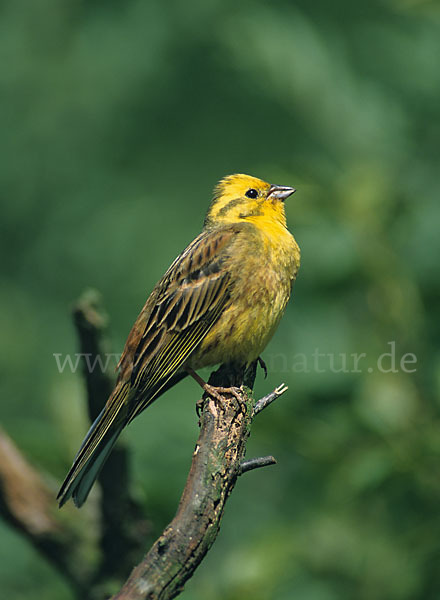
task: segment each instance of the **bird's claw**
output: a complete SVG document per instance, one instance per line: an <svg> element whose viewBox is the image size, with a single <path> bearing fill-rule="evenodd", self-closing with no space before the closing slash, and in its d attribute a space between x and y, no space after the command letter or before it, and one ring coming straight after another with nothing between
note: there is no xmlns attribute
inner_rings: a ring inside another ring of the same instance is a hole
<svg viewBox="0 0 440 600"><path fill-rule="evenodd" d="M224 394L228 394L233 396L237 400L238 408L239 412L243 412L243 402L242 389L234 386L229 387L213 386L209 384L205 384L204 388L205 392L215 400L217 400L221 405L224 404L225 400Z"/></svg>

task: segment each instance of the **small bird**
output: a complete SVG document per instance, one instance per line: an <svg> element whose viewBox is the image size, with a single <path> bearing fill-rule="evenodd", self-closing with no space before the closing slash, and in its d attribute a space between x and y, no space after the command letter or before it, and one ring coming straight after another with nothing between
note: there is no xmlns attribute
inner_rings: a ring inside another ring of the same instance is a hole
<svg viewBox="0 0 440 600"><path fill-rule="evenodd" d="M278 326L289 298L300 264L300 249L286 226L284 200L295 192L294 188L270 184L249 175L235 174L226 177L218 183L205 218L203 230L175 260L154 288L133 326L118 365L119 373L115 387L104 407L87 434L62 485L58 497L60 508L71 496L78 508L84 503L96 478L123 428L128 424L160 395L189 374L210 394L219 397L218 391L204 382L193 370L226 362L246 366L257 360Z"/></svg>

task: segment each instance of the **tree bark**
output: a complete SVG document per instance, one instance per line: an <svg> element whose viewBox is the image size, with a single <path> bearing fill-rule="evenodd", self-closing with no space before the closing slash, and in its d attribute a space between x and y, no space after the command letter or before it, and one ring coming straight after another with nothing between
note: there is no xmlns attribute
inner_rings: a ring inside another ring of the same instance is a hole
<svg viewBox="0 0 440 600"><path fill-rule="evenodd" d="M248 470L277 462L271 456L242 463L254 413L254 404L251 389L255 380L256 363L245 373L230 366L223 366L210 377L209 384L224 387L242 385L239 400L231 394L225 394L222 403L208 396L204 401L200 424L200 434L195 447L190 471L176 515L144 558L133 570L128 580L113 600L167 600L177 596L211 547L217 536L226 501L236 483L238 476ZM285 391L278 388L272 395L276 397Z"/></svg>

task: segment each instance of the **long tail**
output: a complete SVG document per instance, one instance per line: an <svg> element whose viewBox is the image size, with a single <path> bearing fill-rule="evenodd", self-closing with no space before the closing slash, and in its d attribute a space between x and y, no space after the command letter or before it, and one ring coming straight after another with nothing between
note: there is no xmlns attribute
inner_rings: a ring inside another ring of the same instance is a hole
<svg viewBox="0 0 440 600"><path fill-rule="evenodd" d="M62 485L57 497L61 508L71 497L77 507L81 507L86 500L93 485L123 428L140 412L166 391L188 375L185 371L176 374L167 381L163 382L150 392L147 398L139 404L130 407L129 394L136 394L135 390L130 391L130 384L119 382L115 388L105 406L90 428L74 460L73 464Z"/></svg>
<svg viewBox="0 0 440 600"><path fill-rule="evenodd" d="M77 508L81 506L87 498L91 488L123 428L127 422L129 384L122 384L116 387L105 406L89 430L62 485L57 497L60 508L71 496Z"/></svg>

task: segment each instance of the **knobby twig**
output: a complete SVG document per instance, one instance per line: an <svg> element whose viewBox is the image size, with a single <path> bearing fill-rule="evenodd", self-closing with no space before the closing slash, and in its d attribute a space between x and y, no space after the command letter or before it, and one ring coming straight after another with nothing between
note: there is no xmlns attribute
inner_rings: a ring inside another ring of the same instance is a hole
<svg viewBox="0 0 440 600"><path fill-rule="evenodd" d="M229 366L223 366L210 377L209 384L225 387L244 383L240 401L230 395L220 404L209 396L205 401L201 419L200 435L196 444L190 471L176 515L139 565L135 568L119 593L112 600L168 600L178 595L206 554L217 536L226 500L234 487L238 476L250 469L276 463L273 457L258 458L243 462L246 444L252 420L255 413L250 389L254 383L256 365L247 373L238 373ZM284 387L273 392L277 398L288 388Z"/></svg>

